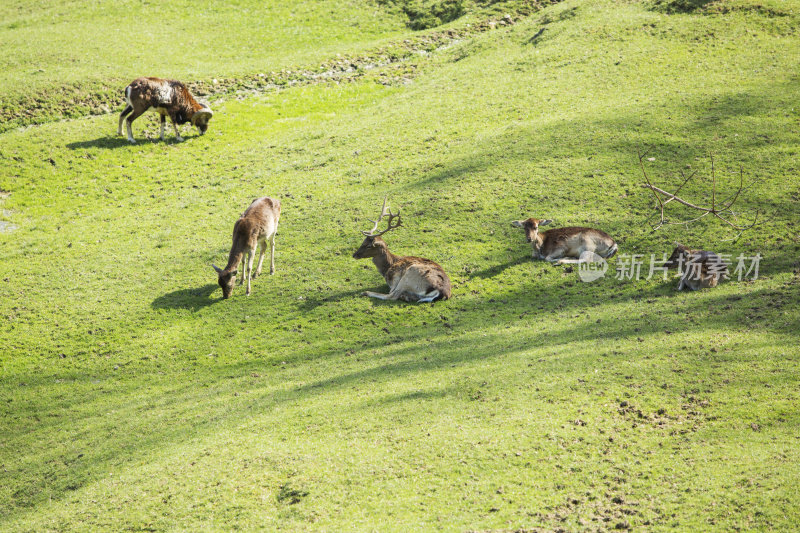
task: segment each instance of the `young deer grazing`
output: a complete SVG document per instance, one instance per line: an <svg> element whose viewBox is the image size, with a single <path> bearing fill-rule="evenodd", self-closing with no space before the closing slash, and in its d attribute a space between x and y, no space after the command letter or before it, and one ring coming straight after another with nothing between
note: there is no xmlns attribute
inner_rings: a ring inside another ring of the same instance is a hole
<svg viewBox="0 0 800 533"><path fill-rule="evenodd" d="M275 237L281 212L281 205L279 200L266 197L262 197L254 200L237 221L234 226L233 241L227 265L223 270L212 264L218 275L218 282L223 291L223 298L228 299L232 292L239 264L244 261L239 285L243 284L246 276L247 280L246 296L251 294L251 278L260 275L268 241L270 245L270 274L274 274L275 268L274 260L275 242ZM253 275L253 265L256 247L260 243L260 255L256 271Z"/></svg>
<svg viewBox="0 0 800 533"><path fill-rule="evenodd" d="M160 115L161 124L160 137L164 141L164 133L166 116L170 116L175 132L175 136L178 141L183 140L178 131L178 126L188 122L197 127L201 135L207 130L208 123L213 114L209 107L196 101L182 82L151 77L142 77L135 80L125 88L126 106L119 116L118 135L122 135L122 124L126 116L127 137L129 142L135 143L132 133L132 122L150 108L154 108Z"/></svg>
<svg viewBox="0 0 800 533"><path fill-rule="evenodd" d="M542 220L533 218L522 221L513 221L511 225L524 229L528 242L533 244L533 259L540 259L557 264L570 263L578 263L582 253L591 252L605 259L612 257L617 251L617 243L606 233L597 229L581 227L568 227L551 229L540 233L538 227L552 223L551 219Z"/></svg>
<svg viewBox="0 0 800 533"><path fill-rule="evenodd" d="M669 259L663 265L670 268L677 267L681 275L677 290L682 290L686 288L693 290L716 287L721 279L729 279L728 265L714 252L698 250L692 250L676 242L676 247Z"/></svg>
<svg viewBox="0 0 800 533"><path fill-rule="evenodd" d="M431 302L442 299L449 299L451 295L451 284L449 278L440 265L427 259L410 256L397 256L391 253L380 236L402 225L399 210L397 215L386 209L386 199L384 199L382 210L371 231L361 231L366 236L361 245L353 255L355 259L372 258L373 262L390 287L390 293L384 294L367 291L361 295L387 300L401 300L409 302ZM380 221L388 214L388 226L384 231L376 232ZM392 223L396 218L396 224Z"/></svg>

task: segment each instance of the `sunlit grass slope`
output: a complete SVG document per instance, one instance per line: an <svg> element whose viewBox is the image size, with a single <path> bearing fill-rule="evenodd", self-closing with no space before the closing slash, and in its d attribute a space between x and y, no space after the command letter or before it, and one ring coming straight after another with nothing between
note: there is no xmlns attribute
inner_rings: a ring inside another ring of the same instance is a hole
<svg viewBox="0 0 800 533"><path fill-rule="evenodd" d="M420 59L412 82L389 87L370 82L304 87L219 105L207 136L157 142L155 120L137 120L135 147L114 136L116 117L104 116L45 125L0 135L2 217L20 228L0 235L0 528L8 531L79 530L441 530L790 529L798 523L800 270L798 234L800 103L797 3L737 4L735 10L669 15L648 9L649 4L572 1ZM675 293L676 280L616 280L613 259L607 277L586 285L572 272L530 260L530 247L509 221L527 216L552 217L558 225L593 225L618 238L621 254L668 252L674 240L727 253L762 254L760 278L695 293ZM361 298L361 290L387 290L373 265L350 258L386 194L404 214L404 227L385 236L393 252L426 256L442 264L454 281L453 300L418 306ZM744 217L762 211L760 225L733 242L736 232L713 218L651 232L652 199L644 189L635 151L652 144L649 174L662 183L676 184L676 171L688 165L704 178L686 194L702 202L713 153L721 191L734 191L741 167L749 188L737 203ZM254 197L266 194L282 199L275 274L257 279L250 299L239 289L222 302L211 262L225 262L233 222Z"/></svg>
<svg viewBox="0 0 800 533"><path fill-rule="evenodd" d="M112 80L127 81L141 75L154 75L192 80L223 76L233 76L280 69L290 65L321 61L338 52L349 52L407 30L401 18L376 5L357 0L339 1L295 1L291 2L238 0L224 1L157 1L121 0L93 2L77 1L48 2L20 0L11 0L0 5L0 41L4 46L0 58L0 92L9 97L67 84Z"/></svg>

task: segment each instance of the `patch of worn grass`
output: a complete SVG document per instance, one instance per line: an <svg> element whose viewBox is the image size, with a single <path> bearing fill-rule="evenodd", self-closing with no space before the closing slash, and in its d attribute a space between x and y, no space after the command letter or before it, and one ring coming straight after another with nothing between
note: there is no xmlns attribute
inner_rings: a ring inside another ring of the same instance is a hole
<svg viewBox="0 0 800 533"><path fill-rule="evenodd" d="M794 482L798 475L798 319L798 102L796 22L741 9L723 14L665 15L636 4L567 2L510 28L481 35L415 62L413 81L391 87L369 82L296 88L220 106L207 136L129 145L113 136L116 118L106 115L2 134L0 189L11 194L0 200L19 230L0 235L2 380L0 391L0 527L8 530L133 529L594 529L789 529L800 517ZM724 253L763 254L760 278L695 293L675 293L676 280L619 281L612 276L584 285L573 272L529 261L530 248L508 222L526 215L554 218L559 225L597 225L618 238L621 253L666 253L674 240ZM687 163L707 175L708 153L714 154L722 187L736 187L739 164L757 184L739 201L742 212L765 211L764 223L733 243L731 230L715 220L649 232L652 200L642 188L635 150L651 145L653 175L668 182ZM405 227L386 236L393 252L430 257L444 266L454 281L454 299L423 307L364 299L361 290L386 290L373 265L350 258L384 193L405 212ZM280 197L284 207L277 243L277 273L255 280L253 296L221 301L211 262L225 259L233 221L253 197L264 194ZM157 137L156 121L137 120L136 137Z"/></svg>

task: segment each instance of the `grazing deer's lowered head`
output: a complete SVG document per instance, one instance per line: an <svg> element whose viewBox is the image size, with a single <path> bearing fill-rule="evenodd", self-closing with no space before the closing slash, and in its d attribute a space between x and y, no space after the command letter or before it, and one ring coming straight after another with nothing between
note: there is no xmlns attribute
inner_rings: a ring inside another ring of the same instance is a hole
<svg viewBox="0 0 800 533"><path fill-rule="evenodd" d="M698 290L702 288L712 288L717 286L720 280L728 279L729 275L728 266L717 253L700 250L693 250L676 242L676 246L670 257L663 265L669 268L678 268L681 277L677 290L687 288L691 290Z"/></svg>
<svg viewBox="0 0 800 533"><path fill-rule="evenodd" d="M371 230L362 232L365 238L361 245L352 256L356 259L371 258L377 269L384 277L390 289L389 295L367 291L361 295L387 300L402 300L410 302L430 302L442 299L448 299L451 295L451 286L449 278L440 265L427 259L410 256L397 256L391 253L381 236L403 224L399 212L394 214L386 208L386 199L384 199L383 207ZM380 223L388 214L387 228L382 231L376 231Z"/></svg>
<svg viewBox="0 0 800 533"><path fill-rule="evenodd" d="M583 252L591 252L605 259L612 257L617 251L617 244L607 233L593 228L575 227L556 228L539 233L539 227L551 224L553 220L530 218L526 220L512 221L514 227L522 228L525 232L527 241L533 245L533 259L540 259L557 264L570 263L578 263Z"/></svg>

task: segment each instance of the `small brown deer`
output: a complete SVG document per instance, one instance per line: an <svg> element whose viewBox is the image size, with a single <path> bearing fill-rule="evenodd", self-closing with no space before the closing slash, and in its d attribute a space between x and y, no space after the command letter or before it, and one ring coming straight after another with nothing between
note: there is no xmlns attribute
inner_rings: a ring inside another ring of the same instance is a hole
<svg viewBox="0 0 800 533"><path fill-rule="evenodd" d="M681 291L685 288L692 290L698 290L702 288L712 288L717 286L720 280L729 279L729 273L727 265L717 253L700 250L692 250L676 242L676 247L670 257L663 265L669 268L678 267L681 277L677 290Z"/></svg>
<svg viewBox="0 0 800 533"><path fill-rule="evenodd" d="M527 240L533 247L533 258L559 264L580 262L581 253L591 252L605 259L612 257L617 251L617 243L606 233L597 229L581 227L568 227L551 229L540 233L538 227L551 224L552 220L548 219L542 220L533 218L522 221L513 221L511 225L521 228L525 231Z"/></svg>
<svg viewBox="0 0 800 533"><path fill-rule="evenodd" d="M227 266L223 269L212 265L218 275L218 282L223 291L223 298L228 299L232 292L239 264L244 261L239 285L243 284L246 276L247 280L246 296L251 295L251 279L260 275L268 241L270 245L270 274L274 274L275 268L274 257L276 233L281 212L281 205L279 200L266 197L262 197L254 200L235 223L233 234L233 242L229 255ZM260 255L256 271L253 273L256 245L260 245Z"/></svg>
<svg viewBox="0 0 800 533"><path fill-rule="evenodd" d="M374 264L389 286L390 292L386 294L366 291L361 295L387 300L399 300L422 303L451 298L451 286L450 279L440 265L427 259L411 256L396 256L390 252L386 244L380 236L402 225L401 213L393 214L386 207L386 198L380 213L371 231L361 231L366 236L361 245L353 255L354 259L372 258ZM377 231L378 226L385 215L388 215L387 228L382 231ZM392 223L396 218L396 224Z"/></svg>

